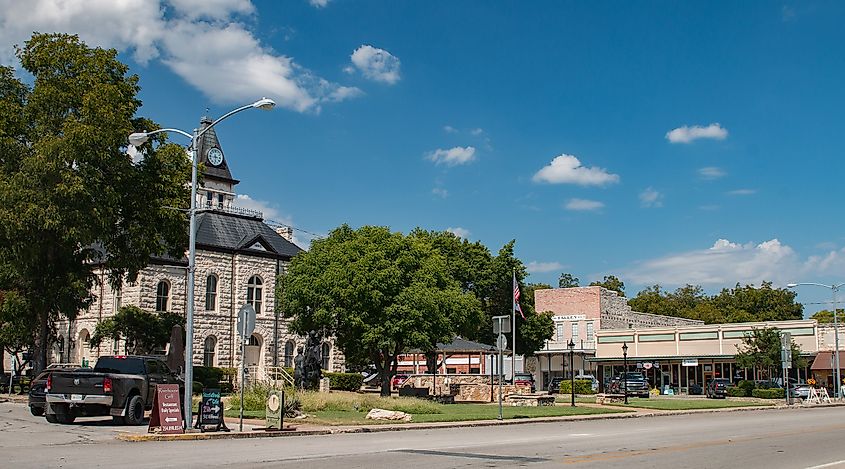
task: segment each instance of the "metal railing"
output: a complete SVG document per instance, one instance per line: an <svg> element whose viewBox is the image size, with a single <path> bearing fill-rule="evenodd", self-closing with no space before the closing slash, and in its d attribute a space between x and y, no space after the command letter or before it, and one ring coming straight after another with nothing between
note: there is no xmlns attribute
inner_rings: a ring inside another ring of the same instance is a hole
<svg viewBox="0 0 845 469"><path fill-rule="evenodd" d="M247 385L260 383L276 389L280 389L284 387L289 387L294 385L294 379L283 367L277 366L273 366L261 367L256 365L247 367Z"/></svg>
<svg viewBox="0 0 845 469"><path fill-rule="evenodd" d="M206 201L201 208L208 210L216 211L238 215L246 216L263 219L263 212L257 210L249 209L232 205L225 205L208 201Z"/></svg>

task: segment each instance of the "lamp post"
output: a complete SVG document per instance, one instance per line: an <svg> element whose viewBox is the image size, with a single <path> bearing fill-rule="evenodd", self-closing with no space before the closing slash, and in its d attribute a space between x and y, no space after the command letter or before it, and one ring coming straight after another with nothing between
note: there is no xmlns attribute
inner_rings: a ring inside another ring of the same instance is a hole
<svg viewBox="0 0 845 469"><path fill-rule="evenodd" d="M255 102L230 111L214 121L201 131L195 128L192 134L173 128L161 129L149 132L142 132L132 133L129 137L129 143L134 146L138 146L146 142L150 136L164 132L175 132L190 139L190 156L192 164L191 189L191 196L189 214L189 249L186 323L185 332L185 363L184 374L185 392L183 405L185 416L185 428L189 429L192 425L192 394L193 372L192 368L193 346L193 328L196 242L196 203L198 162L197 147L200 138L210 129L222 121L235 114L250 109L270 110L275 106L275 102L267 98L263 98Z"/></svg>
<svg viewBox="0 0 845 469"><path fill-rule="evenodd" d="M623 353L623 361L624 367L623 371L624 395L624 402L627 406L628 402L627 389L627 352L628 348L627 343L623 343L622 349Z"/></svg>
<svg viewBox="0 0 845 469"><path fill-rule="evenodd" d="M834 371L835 381L834 393L837 398L841 398L841 387L840 366L839 353L840 349L839 344L838 321L837 308L837 295L839 288L845 285L845 282L829 285L812 282L803 282L799 283L791 283L786 286L792 290L799 286L818 286L830 289L832 293L833 311L835 343L834 363L835 373Z"/></svg>
<svg viewBox="0 0 845 469"><path fill-rule="evenodd" d="M575 394L574 390L575 382L574 366L573 361L574 349L575 345L571 337L568 343L567 342L567 347L569 351L570 359L571 388L571 406L575 408Z"/></svg>

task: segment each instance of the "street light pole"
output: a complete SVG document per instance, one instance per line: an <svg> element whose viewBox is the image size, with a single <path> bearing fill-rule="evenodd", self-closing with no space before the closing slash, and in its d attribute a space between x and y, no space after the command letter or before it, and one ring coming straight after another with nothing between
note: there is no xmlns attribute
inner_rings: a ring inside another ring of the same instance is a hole
<svg viewBox="0 0 845 469"><path fill-rule="evenodd" d="M838 322L837 303L838 301L837 294L839 290L845 283L833 284L829 285L812 282L803 282L799 283L791 283L786 286L791 289L804 285L818 286L830 289L832 293L833 311L833 321L835 340L835 346L834 361L833 365L835 369L834 374L835 378L834 393L837 398L841 398L841 388L840 363L839 356L840 348L839 341Z"/></svg>
<svg viewBox="0 0 845 469"><path fill-rule="evenodd" d="M192 134L173 128L160 129L155 131L132 133L129 137L129 143L134 146L142 145L153 135L164 132L173 132L188 137L190 141L190 156L192 164L191 195L189 214L189 249L187 289L187 299L185 338L184 394L183 409L185 416L184 423L186 430L192 427L193 342L193 319L195 307L194 289L195 283L196 229L196 200L198 172L198 161L197 148L199 140L207 131L222 121L235 114L248 109L255 109L270 110L275 106L275 102L267 98L263 98L253 103L239 107L225 114L200 131L195 128Z"/></svg>
<svg viewBox="0 0 845 469"><path fill-rule="evenodd" d="M623 359L624 367L623 372L624 394L624 402L627 406L628 403L627 386L627 371L628 373L627 364L627 352L628 348L627 343L623 343L622 349L623 351Z"/></svg>
<svg viewBox="0 0 845 469"><path fill-rule="evenodd" d="M574 365L573 361L574 349L575 345L572 339L570 339L567 345L568 350L569 348L570 362L571 386L571 407L575 407L575 394L574 390L575 384Z"/></svg>

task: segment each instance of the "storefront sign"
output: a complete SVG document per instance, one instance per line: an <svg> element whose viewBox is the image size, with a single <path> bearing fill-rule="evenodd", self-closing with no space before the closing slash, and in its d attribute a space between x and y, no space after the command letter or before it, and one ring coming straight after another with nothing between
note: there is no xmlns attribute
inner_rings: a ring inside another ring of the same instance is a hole
<svg viewBox="0 0 845 469"><path fill-rule="evenodd" d="M156 391L154 395L153 409L150 418L148 432L155 432L167 434L179 434L184 433L182 412L180 406L179 384L161 384L156 386Z"/></svg>
<svg viewBox="0 0 845 469"><path fill-rule="evenodd" d="M643 368L647 370L651 369L653 366L653 364L649 362L647 362L643 364Z"/></svg>
<svg viewBox="0 0 845 469"><path fill-rule="evenodd" d="M557 315L553 316L553 320L556 321L571 321L584 320L586 319L586 315L580 314L577 314L573 315Z"/></svg>
<svg viewBox="0 0 845 469"><path fill-rule="evenodd" d="M683 359L682 366L688 367L697 366L698 366L698 360L697 358L695 359Z"/></svg>

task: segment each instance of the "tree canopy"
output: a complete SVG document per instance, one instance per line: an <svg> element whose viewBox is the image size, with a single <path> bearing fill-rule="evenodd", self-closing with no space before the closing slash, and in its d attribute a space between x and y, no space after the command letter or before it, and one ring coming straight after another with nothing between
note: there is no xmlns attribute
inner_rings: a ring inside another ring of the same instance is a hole
<svg viewBox="0 0 845 469"><path fill-rule="evenodd" d="M744 336L741 344L737 346L736 360L738 365L742 367L766 371L766 376L771 379L773 370L779 375L778 370L782 369L781 344L781 334L778 328L756 328ZM806 361L800 355L800 347L792 340L791 345L793 367L806 367Z"/></svg>
<svg viewBox="0 0 845 469"><path fill-rule="evenodd" d="M91 302L90 289L97 280L92 271L100 264L115 287L125 279L133 280L154 253L181 256L187 243L187 224L183 213L170 207L186 207L189 201L190 165L183 148L171 144L154 147L152 140L140 150L146 157L136 165L126 153L127 137L132 131L156 129L154 122L134 116L140 105L138 76L128 74L128 67L116 59L117 51L88 47L75 36L60 34L36 34L16 51L23 69L33 77L32 87L19 80L11 68L0 66L0 250L0 291L14 292L25 301L34 321L34 366L37 371L45 367L53 320L63 317L71 318ZM161 145L164 135L154 141Z"/></svg>
<svg viewBox="0 0 845 469"><path fill-rule="evenodd" d="M590 283L589 286L598 286L603 287L609 290L616 291L621 297L625 297L625 288L624 283L620 279L613 275L605 275L602 281L595 281Z"/></svg>
<svg viewBox="0 0 845 469"><path fill-rule="evenodd" d="M104 340L125 340L130 354L152 354L157 350L165 347L169 340L173 327L177 325L184 326L184 319L181 315L174 313L153 313L145 311L133 305L128 305L120 308L116 314L99 322L90 338L89 342L92 347L98 347Z"/></svg>
<svg viewBox="0 0 845 469"><path fill-rule="evenodd" d="M701 320L708 324L742 322L792 320L803 318L803 306L795 301L796 293L790 290L773 288L771 282L764 282L758 287L738 284L732 289L722 289L717 295L707 295L701 286L689 284L678 288L673 292L666 291L658 284L641 290L634 298L629 299L628 303L635 311Z"/></svg>
<svg viewBox="0 0 845 469"><path fill-rule="evenodd" d="M578 287L580 280L576 277L569 273L561 273L559 277L558 284L558 288L565 288Z"/></svg>
<svg viewBox="0 0 845 469"><path fill-rule="evenodd" d="M828 310L824 309L826 310L821 310L813 314L809 319L815 319L818 323L823 324L834 323L834 315L832 310ZM837 308L837 320L842 320L845 310Z"/></svg>

